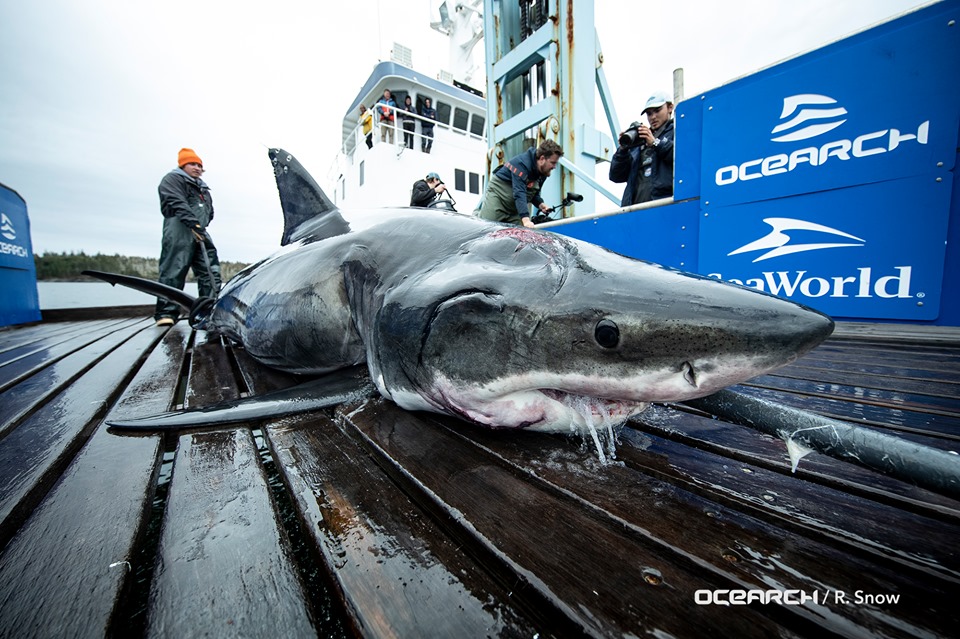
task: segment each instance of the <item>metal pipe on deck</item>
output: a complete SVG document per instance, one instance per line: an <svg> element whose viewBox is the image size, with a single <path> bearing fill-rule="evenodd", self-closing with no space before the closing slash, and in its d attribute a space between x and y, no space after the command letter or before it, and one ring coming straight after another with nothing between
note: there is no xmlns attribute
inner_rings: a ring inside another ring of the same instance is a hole
<svg viewBox="0 0 960 639"><path fill-rule="evenodd" d="M768 434L803 445L835 458L854 463L952 498L960 498L960 456L872 430L728 390L723 390L709 396L683 402L687 405L737 424L747 426Z"/></svg>

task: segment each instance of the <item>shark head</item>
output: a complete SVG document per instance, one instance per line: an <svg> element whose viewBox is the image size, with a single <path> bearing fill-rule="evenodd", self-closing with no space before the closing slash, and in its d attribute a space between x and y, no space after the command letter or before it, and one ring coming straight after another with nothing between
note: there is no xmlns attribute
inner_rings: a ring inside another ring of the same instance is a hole
<svg viewBox="0 0 960 639"><path fill-rule="evenodd" d="M642 410L650 402L679 401L703 396L785 365L815 347L833 331L833 321L819 312L764 293L621 256L590 244L522 228L500 227L465 244L441 266L409 280L384 301L377 330L379 342L391 350L391 359L378 367L390 380L392 399L405 408L446 412L483 425L554 432L585 431L589 424L619 422Z"/></svg>

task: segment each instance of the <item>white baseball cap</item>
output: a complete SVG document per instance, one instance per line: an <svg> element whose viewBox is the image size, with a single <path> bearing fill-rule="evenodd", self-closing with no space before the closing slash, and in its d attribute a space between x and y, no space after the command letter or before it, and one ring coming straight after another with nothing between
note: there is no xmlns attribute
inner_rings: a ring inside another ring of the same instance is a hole
<svg viewBox="0 0 960 639"><path fill-rule="evenodd" d="M642 113L646 113L647 110L652 108L656 109L661 107L668 102L672 103L672 99L668 96L666 92L658 91L651 95L648 99L642 112Z"/></svg>

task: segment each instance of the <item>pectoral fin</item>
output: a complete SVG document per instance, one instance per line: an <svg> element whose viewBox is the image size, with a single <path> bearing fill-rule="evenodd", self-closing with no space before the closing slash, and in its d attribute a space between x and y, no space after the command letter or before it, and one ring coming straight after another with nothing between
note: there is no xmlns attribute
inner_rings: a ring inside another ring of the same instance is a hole
<svg viewBox="0 0 960 639"><path fill-rule="evenodd" d="M361 374L356 367L347 371L334 373L293 387L260 395L222 402L214 405L180 411L173 411L140 418L107 420L107 424L116 430L144 431L160 431L213 426L271 419L326 408L372 395L376 392L364 369Z"/></svg>

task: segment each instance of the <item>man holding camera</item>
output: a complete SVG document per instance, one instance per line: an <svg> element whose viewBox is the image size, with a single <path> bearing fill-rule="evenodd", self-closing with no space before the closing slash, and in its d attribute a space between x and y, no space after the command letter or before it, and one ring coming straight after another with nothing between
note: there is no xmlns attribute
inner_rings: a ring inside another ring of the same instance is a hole
<svg viewBox="0 0 960 639"><path fill-rule="evenodd" d="M417 180L412 187L410 207L427 207L437 199L447 188L436 172L430 172L423 180Z"/></svg>
<svg viewBox="0 0 960 639"><path fill-rule="evenodd" d="M663 92L657 92L648 98L643 111L649 122L649 126L634 121L620 136L618 148L611 161L609 179L616 183L626 183L621 203L624 207L673 195L674 156L674 123L672 118L674 106L670 98Z"/></svg>

